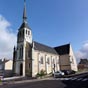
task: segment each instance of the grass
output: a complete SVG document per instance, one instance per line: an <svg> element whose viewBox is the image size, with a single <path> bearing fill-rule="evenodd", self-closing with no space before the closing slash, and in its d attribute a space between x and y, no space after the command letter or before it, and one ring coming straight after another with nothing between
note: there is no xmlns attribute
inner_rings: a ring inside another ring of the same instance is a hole
<svg viewBox="0 0 88 88"><path fill-rule="evenodd" d="M1 85L2 81L0 78L0 83Z"/></svg>

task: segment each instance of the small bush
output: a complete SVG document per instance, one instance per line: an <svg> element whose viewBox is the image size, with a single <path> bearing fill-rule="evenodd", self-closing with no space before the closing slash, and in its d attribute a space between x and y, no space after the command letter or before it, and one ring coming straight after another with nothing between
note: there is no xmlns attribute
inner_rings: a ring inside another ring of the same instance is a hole
<svg viewBox="0 0 88 88"><path fill-rule="evenodd" d="M38 73L37 72L36 77L40 77L40 74Z"/></svg>
<svg viewBox="0 0 88 88"><path fill-rule="evenodd" d="M40 73L37 73L36 77L41 77L46 75L46 71L45 70L41 70Z"/></svg>
<svg viewBox="0 0 88 88"><path fill-rule="evenodd" d="M1 76L0 78L0 83L2 83Z"/></svg>
<svg viewBox="0 0 88 88"><path fill-rule="evenodd" d="M0 84L2 82L0 79Z"/></svg>

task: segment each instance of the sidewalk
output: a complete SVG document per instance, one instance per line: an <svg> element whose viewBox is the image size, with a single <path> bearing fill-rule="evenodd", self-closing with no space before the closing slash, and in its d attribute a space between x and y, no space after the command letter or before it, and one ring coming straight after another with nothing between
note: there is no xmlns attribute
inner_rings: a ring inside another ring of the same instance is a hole
<svg viewBox="0 0 88 88"><path fill-rule="evenodd" d="M25 80L15 81L14 80L12 81L7 80L9 81L3 81L0 85L4 85L13 84L25 83L32 82L36 82L40 81L47 80L51 79L51 77L47 78L45 78L39 79L41 78L35 79L31 79ZM16 78L20 78L18 77L13 77ZM8 78L4 79L5 80ZM9 77L8 79L10 79ZM11 79L13 79L12 77Z"/></svg>
<svg viewBox="0 0 88 88"><path fill-rule="evenodd" d="M33 82L41 81L46 80L52 80L53 77L41 78L35 78L37 79L30 78L26 78L22 76L17 76L19 77L14 77L6 78L2 79L2 83L0 83L0 85L14 84L24 83ZM65 78L74 77L82 74L84 73L78 73L78 74L69 75L62 77ZM85 73L83 74L88 74L88 72L83 72ZM25 79L24 80L24 78L25 78Z"/></svg>

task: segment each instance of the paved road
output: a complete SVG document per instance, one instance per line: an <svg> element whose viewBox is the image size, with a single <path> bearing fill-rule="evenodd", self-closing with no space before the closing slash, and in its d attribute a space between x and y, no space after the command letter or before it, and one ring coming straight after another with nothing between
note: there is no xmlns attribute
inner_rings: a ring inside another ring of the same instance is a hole
<svg viewBox="0 0 88 88"><path fill-rule="evenodd" d="M12 84L0 86L0 88L88 88L88 76L86 76L88 75L84 76L80 77L82 76L78 77L64 78L53 78L41 81L34 82L24 83L16 84Z"/></svg>

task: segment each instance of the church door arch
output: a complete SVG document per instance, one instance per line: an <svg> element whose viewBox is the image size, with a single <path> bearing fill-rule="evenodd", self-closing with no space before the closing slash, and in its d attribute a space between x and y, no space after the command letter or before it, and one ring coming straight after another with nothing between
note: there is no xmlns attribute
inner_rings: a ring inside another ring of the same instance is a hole
<svg viewBox="0 0 88 88"><path fill-rule="evenodd" d="M23 73L23 64L21 62L20 67L20 74L22 77Z"/></svg>

